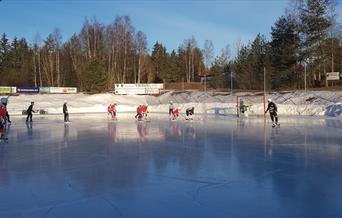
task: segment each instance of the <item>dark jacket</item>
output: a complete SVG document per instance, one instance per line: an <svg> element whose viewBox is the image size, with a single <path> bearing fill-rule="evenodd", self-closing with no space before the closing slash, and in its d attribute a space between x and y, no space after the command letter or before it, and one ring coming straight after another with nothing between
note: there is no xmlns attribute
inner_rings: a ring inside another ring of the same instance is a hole
<svg viewBox="0 0 342 218"><path fill-rule="evenodd" d="M28 107L27 112L27 114L32 114L33 110L33 105L32 104Z"/></svg>
<svg viewBox="0 0 342 218"><path fill-rule="evenodd" d="M68 114L68 111L66 103L64 103L63 106L63 112L64 114Z"/></svg>
<svg viewBox="0 0 342 218"><path fill-rule="evenodd" d="M277 107L275 103L271 102L268 104L267 111L266 109L265 113L268 111L271 113L277 112Z"/></svg>

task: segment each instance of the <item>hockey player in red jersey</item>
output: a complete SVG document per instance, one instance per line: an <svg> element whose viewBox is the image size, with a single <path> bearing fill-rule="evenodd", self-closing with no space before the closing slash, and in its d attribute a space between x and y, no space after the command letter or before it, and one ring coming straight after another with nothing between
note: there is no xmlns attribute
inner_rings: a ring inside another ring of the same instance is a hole
<svg viewBox="0 0 342 218"><path fill-rule="evenodd" d="M6 106L5 106L2 104L0 104L0 139L5 139L5 125L7 110L6 111Z"/></svg>
<svg viewBox="0 0 342 218"><path fill-rule="evenodd" d="M114 120L118 119L116 117L116 108L117 104L115 103L114 102L111 106L111 110L110 108L112 119Z"/></svg>
<svg viewBox="0 0 342 218"><path fill-rule="evenodd" d="M137 113L135 117L137 119L140 121L142 120L143 116L143 112L142 105L139 105L136 110Z"/></svg>
<svg viewBox="0 0 342 218"><path fill-rule="evenodd" d="M174 120L178 118L179 114L179 109L176 107L174 107L172 111L172 120Z"/></svg>

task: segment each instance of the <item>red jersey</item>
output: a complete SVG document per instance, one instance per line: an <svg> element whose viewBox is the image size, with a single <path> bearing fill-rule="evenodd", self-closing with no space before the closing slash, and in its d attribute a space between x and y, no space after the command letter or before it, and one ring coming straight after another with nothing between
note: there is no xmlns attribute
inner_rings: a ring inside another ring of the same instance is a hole
<svg viewBox="0 0 342 218"><path fill-rule="evenodd" d="M112 105L111 106L111 112L116 112L116 105L114 104Z"/></svg>
<svg viewBox="0 0 342 218"><path fill-rule="evenodd" d="M6 118L6 113L7 111L5 106L0 106L0 117L4 119Z"/></svg>
<svg viewBox="0 0 342 218"><path fill-rule="evenodd" d="M179 114L179 109L178 108L174 108L172 112L174 116L178 116Z"/></svg>
<svg viewBox="0 0 342 218"><path fill-rule="evenodd" d="M142 107L140 104L137 108L137 113L139 113L139 114L143 112Z"/></svg>
<svg viewBox="0 0 342 218"><path fill-rule="evenodd" d="M147 113L147 106L146 105L142 105L142 107L141 108L143 113Z"/></svg>

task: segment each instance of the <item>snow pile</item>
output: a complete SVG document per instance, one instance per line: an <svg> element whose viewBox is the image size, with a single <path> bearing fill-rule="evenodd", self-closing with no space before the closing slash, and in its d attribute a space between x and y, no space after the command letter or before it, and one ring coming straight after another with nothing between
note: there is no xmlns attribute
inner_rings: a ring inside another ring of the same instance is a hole
<svg viewBox="0 0 342 218"><path fill-rule="evenodd" d="M157 97L153 96L137 95L115 95L111 93L96 94L92 95L81 94L44 94L28 95L10 96L9 100L8 109L10 114L17 115L21 114L29 106L31 101L35 102L34 110L42 109L46 111L50 114L58 114L62 113L62 106L65 100L68 102L68 108L70 113L106 113L107 107L110 103L118 103L117 109L118 113L123 112L135 112L137 105L148 103L150 112L161 113L168 113L169 103L171 100L184 113L187 107L195 106L195 113L205 114L228 115L236 115L236 95L243 95L249 93L234 93L232 96L231 93L207 91L209 92L197 91L171 91ZM278 106L278 113L281 115L297 115L326 116L333 116L342 117L342 91L312 91L305 93L301 90L296 92L276 93L267 94L267 98L271 98ZM250 107L249 115L263 115L264 111L264 107L263 103L260 99Z"/></svg>
<svg viewBox="0 0 342 218"><path fill-rule="evenodd" d="M327 107L324 115L329 116L333 116L338 117L336 116L342 117L342 103L334 103L336 104L332 104Z"/></svg>

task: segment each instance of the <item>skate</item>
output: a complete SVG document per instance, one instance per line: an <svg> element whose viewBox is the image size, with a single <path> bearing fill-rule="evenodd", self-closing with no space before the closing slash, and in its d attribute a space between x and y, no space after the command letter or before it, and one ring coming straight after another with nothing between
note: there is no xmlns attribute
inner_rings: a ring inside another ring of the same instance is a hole
<svg viewBox="0 0 342 218"><path fill-rule="evenodd" d="M112 117L111 120L114 121L118 121L117 117Z"/></svg>
<svg viewBox="0 0 342 218"><path fill-rule="evenodd" d="M273 129L275 127L280 127L280 124L278 123L273 123L272 125Z"/></svg>
<svg viewBox="0 0 342 218"><path fill-rule="evenodd" d="M4 142L7 143L8 142L8 138L4 136L1 136L0 138L0 142Z"/></svg>

